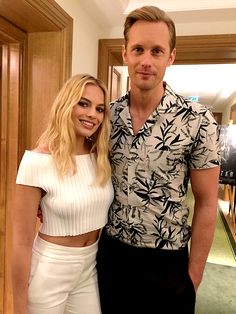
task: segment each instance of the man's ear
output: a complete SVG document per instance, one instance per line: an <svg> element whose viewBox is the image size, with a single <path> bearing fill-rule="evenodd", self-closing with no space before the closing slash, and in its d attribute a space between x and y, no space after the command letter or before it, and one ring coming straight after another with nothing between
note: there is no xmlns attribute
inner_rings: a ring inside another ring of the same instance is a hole
<svg viewBox="0 0 236 314"><path fill-rule="evenodd" d="M176 48L174 48L171 53L169 57L168 64L168 66L170 66L174 63L176 55Z"/></svg>
<svg viewBox="0 0 236 314"><path fill-rule="evenodd" d="M127 53L125 45L122 45L122 57L125 64L127 64Z"/></svg>

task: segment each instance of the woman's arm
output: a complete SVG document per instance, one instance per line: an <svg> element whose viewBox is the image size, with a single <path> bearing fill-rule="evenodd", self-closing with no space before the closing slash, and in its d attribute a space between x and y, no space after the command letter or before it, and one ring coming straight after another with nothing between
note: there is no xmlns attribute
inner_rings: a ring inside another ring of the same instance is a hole
<svg viewBox="0 0 236 314"><path fill-rule="evenodd" d="M12 216L13 222L13 244L12 267L13 296L14 310L14 314L27 314L28 312L27 306L28 300L28 282L30 273L31 263L32 248L36 230L37 211L38 209L41 197L41 189L39 188L22 185L16 185L15 196Z"/></svg>

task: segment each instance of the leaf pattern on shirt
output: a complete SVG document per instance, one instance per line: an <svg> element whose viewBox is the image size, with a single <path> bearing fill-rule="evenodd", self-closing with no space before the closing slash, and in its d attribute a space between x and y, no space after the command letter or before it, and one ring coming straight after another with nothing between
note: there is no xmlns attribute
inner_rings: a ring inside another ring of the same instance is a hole
<svg viewBox="0 0 236 314"><path fill-rule="evenodd" d="M156 247L166 249L176 249L186 246L191 234L190 227L187 223L189 210L185 203L189 179L189 168L198 169L214 167L220 163L220 153L218 147L219 136L218 127L210 111L203 105L191 102L174 93L166 83L165 93L160 103L135 136L132 129L132 122L129 111L129 92L124 96L111 104L112 128L110 146L110 155L113 173L113 182L115 193L115 198L109 212L109 219L106 229L109 234L131 245L145 247Z"/></svg>

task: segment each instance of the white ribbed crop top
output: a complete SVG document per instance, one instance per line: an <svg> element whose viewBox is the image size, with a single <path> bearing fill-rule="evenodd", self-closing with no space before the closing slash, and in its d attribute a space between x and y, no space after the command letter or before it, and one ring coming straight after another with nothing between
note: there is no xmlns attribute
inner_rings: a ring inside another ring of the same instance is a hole
<svg viewBox="0 0 236 314"><path fill-rule="evenodd" d="M98 229L104 226L107 222L108 210L113 199L114 193L112 184L110 179L106 185L102 186L94 184L96 176L95 170L96 168L95 157L93 154L79 155L76 156L77 172L74 176L64 176L63 179L60 179L55 168L52 158L50 154L45 154L32 151L25 151L19 167L16 182L18 184L39 187L47 193L42 197L40 206L43 214L43 222L40 228L40 232L48 235L57 236L72 236L81 234Z"/></svg>

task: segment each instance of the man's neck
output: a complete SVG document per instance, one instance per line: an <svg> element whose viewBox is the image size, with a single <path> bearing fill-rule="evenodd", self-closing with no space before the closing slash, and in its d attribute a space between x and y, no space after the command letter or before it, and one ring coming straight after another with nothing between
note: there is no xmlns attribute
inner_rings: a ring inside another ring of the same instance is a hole
<svg viewBox="0 0 236 314"><path fill-rule="evenodd" d="M154 111L154 110L159 104L164 94L165 89L162 83L155 88L156 89L148 90L142 90L136 87L135 86L131 87L129 104L131 109L137 112L144 113L150 112L150 113Z"/></svg>
<svg viewBox="0 0 236 314"><path fill-rule="evenodd" d="M137 134L148 118L158 106L164 94L164 88L162 84L162 88L157 89L149 91L145 91L135 88L131 87L129 105L130 115L131 117L133 130L134 134Z"/></svg>

